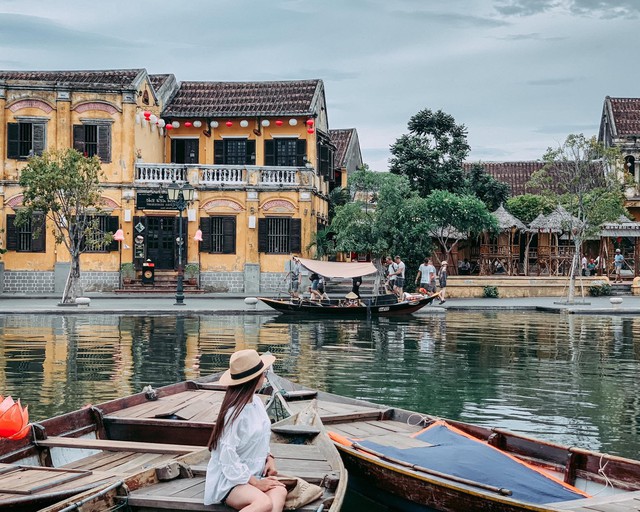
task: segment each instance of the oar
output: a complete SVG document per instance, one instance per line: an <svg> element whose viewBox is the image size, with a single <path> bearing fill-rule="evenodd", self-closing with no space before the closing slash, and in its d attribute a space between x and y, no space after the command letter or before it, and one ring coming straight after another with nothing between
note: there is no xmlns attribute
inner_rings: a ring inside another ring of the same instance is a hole
<svg viewBox="0 0 640 512"><path fill-rule="evenodd" d="M479 488L486 490L505 496L512 496L511 490L494 486L444 473L434 470L413 464L397 459L363 446L356 442L351 442L341 436L336 436L342 439L347 440L348 444L341 442L353 448L373 455L381 459L419 472L424 473L441 478L450 480L470 486Z"/></svg>

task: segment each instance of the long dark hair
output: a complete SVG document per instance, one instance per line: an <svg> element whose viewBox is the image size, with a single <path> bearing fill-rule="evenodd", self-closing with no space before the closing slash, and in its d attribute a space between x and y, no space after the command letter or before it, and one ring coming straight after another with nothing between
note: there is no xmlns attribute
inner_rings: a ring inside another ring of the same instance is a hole
<svg viewBox="0 0 640 512"><path fill-rule="evenodd" d="M218 442L225 428L236 420L245 406L252 401L258 381L262 374L258 374L258 376L244 383L228 387L220 407L219 413L208 443L209 450L213 450L217 448ZM234 406L234 411L225 422L225 420L228 410Z"/></svg>

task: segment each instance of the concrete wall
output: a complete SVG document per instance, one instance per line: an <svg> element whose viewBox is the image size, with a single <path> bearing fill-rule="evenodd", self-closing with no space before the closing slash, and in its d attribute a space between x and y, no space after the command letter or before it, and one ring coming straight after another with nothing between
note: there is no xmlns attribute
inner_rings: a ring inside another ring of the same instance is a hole
<svg viewBox="0 0 640 512"><path fill-rule="evenodd" d="M524 276L500 277L492 276L449 276L447 280L447 295L452 298L473 298L484 297L484 286L494 286L498 288L499 297L504 298L531 297L561 297L567 294L569 281L568 277L528 277ZM588 288L595 285L610 284L607 277L595 276L591 277L576 277L576 294L580 294L581 281L584 288L585 297L588 294Z"/></svg>

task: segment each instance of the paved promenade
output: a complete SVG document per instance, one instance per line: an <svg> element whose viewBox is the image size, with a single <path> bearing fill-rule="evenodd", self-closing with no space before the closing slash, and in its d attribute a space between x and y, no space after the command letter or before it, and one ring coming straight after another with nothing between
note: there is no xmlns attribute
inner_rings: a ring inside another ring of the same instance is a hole
<svg viewBox="0 0 640 512"><path fill-rule="evenodd" d="M279 314L260 302L253 307L244 303L244 295L226 294L186 295L183 306L176 306L174 296L90 294L91 304L87 307L78 307L58 306L60 296L0 296L0 314L30 314L34 313L51 314L94 314L98 313L119 314L168 314L173 313L188 314L192 313L201 314ZM535 310L560 313L581 314L602 314L633 315L640 314L640 297L624 296L622 304L618 305L611 304L610 297L589 297L576 300L576 304L568 305L562 302L566 299L555 297L503 299L450 299L442 306L437 305L423 308L414 315L444 314L448 310L452 311L465 310Z"/></svg>

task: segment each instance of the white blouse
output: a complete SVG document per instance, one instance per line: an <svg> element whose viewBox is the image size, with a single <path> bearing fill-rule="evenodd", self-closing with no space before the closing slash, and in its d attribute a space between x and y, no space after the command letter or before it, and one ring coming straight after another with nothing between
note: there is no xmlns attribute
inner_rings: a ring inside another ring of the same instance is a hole
<svg viewBox="0 0 640 512"><path fill-rule="evenodd" d="M269 449L270 433L270 422L264 404L258 396L254 394L253 401L247 404L233 423L226 426L215 450L212 450L207 469L204 496L204 505L220 503L236 485L247 484L252 475L258 478L262 477ZM227 413L227 418L234 411L232 407Z"/></svg>

